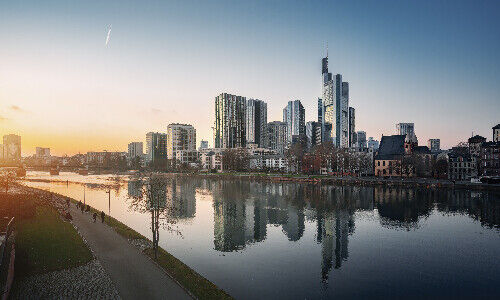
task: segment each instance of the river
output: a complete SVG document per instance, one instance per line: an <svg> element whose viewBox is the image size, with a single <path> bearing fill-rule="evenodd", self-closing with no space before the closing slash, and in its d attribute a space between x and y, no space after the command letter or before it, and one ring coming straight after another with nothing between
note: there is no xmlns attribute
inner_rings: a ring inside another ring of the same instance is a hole
<svg viewBox="0 0 500 300"><path fill-rule="evenodd" d="M500 291L500 194L493 192L477 192L462 190L438 190L376 187L324 186L290 183L253 182L242 180L227 180L178 178L170 181L167 188L166 210L160 231L160 246L236 298L241 299L282 298L290 299L359 298L434 298L443 297L447 298L496 297ZM62 172L58 177L42 172L28 172L26 185L56 192L82 201L109 214L147 237L151 238L151 216L144 205L138 205L141 185L127 176L93 175L86 176Z"/></svg>

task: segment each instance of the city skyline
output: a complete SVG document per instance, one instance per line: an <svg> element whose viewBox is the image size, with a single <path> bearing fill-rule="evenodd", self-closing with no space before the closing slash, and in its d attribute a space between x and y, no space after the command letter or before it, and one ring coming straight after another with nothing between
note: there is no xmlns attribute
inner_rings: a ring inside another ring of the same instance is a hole
<svg viewBox="0 0 500 300"><path fill-rule="evenodd" d="M146 132L166 132L169 123L185 123L194 125L200 140L207 140L212 144L214 96L224 93L265 100L268 105L268 122L282 120L282 109L288 101L299 99L305 108L305 121L317 121L317 98L321 96L321 58L325 56L328 41L330 72L341 75L350 83L349 105L356 108L356 129L379 141L381 136L395 134L394 124L408 122L415 123L415 132L422 144L432 138L440 138L442 148L449 148L475 134L488 137L500 110L500 91L494 80L499 76L498 41L491 38L499 24L498 4L463 2L451 7L442 2L397 4L379 7L373 3L356 4L311 2L307 3L272 3L204 4L187 2L170 4L152 2L139 6L128 3L83 3L67 6L56 1L48 4L0 3L0 83L0 136L13 133L22 136L23 155L34 154L36 147L49 147L54 155L82 153L89 151L126 151L129 141L144 141ZM225 23L214 19L229 13L238 13L242 22ZM85 14L100 11L89 20ZM259 20L248 27L245 21Z"/></svg>

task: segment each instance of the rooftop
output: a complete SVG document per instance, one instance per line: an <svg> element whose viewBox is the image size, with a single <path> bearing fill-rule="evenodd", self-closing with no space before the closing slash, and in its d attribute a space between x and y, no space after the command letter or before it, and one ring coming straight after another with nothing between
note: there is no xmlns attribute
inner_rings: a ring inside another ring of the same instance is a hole
<svg viewBox="0 0 500 300"><path fill-rule="evenodd" d="M382 136L378 153L375 159L384 160L388 160L397 159L404 155L405 153L404 145L405 141L405 135L394 135L390 136Z"/></svg>

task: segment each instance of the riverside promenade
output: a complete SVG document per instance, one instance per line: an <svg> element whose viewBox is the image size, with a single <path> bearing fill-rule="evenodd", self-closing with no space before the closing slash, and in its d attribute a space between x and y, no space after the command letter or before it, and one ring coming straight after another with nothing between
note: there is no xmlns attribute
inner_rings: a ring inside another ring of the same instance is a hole
<svg viewBox="0 0 500 300"><path fill-rule="evenodd" d="M118 292L119 296L123 299L192 299L190 295L167 274L158 266L125 238L121 236L108 226L99 220L94 223L90 213L83 213L72 203L70 208L70 212L73 218L73 223L76 227L113 282Z"/></svg>

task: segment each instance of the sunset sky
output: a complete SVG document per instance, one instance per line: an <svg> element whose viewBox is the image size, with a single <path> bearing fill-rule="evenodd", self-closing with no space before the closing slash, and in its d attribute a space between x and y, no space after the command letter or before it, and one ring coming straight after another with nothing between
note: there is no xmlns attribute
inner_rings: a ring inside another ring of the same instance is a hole
<svg viewBox="0 0 500 300"><path fill-rule="evenodd" d="M268 121L281 120L283 108L289 100L300 99L306 110L306 121L316 120L317 99L321 94L321 61L328 41L331 73L341 73L350 86L350 105L356 109L356 130L363 130L378 140L382 134L394 134L397 122L414 122L419 143L425 145L428 138L439 138L444 149L468 138L473 132L491 139L491 127L500 123L500 2L493 1L185 1L0 1L0 135L15 133L22 136L23 155L32 154L37 146L49 147L55 155L101 150L124 151L130 141L143 141L148 131L166 132L167 124L174 122L193 124L197 130L197 140L206 139L212 144L211 126L213 122L214 96L224 92L265 100L268 104ZM111 23L112 29L108 45L105 40Z"/></svg>

